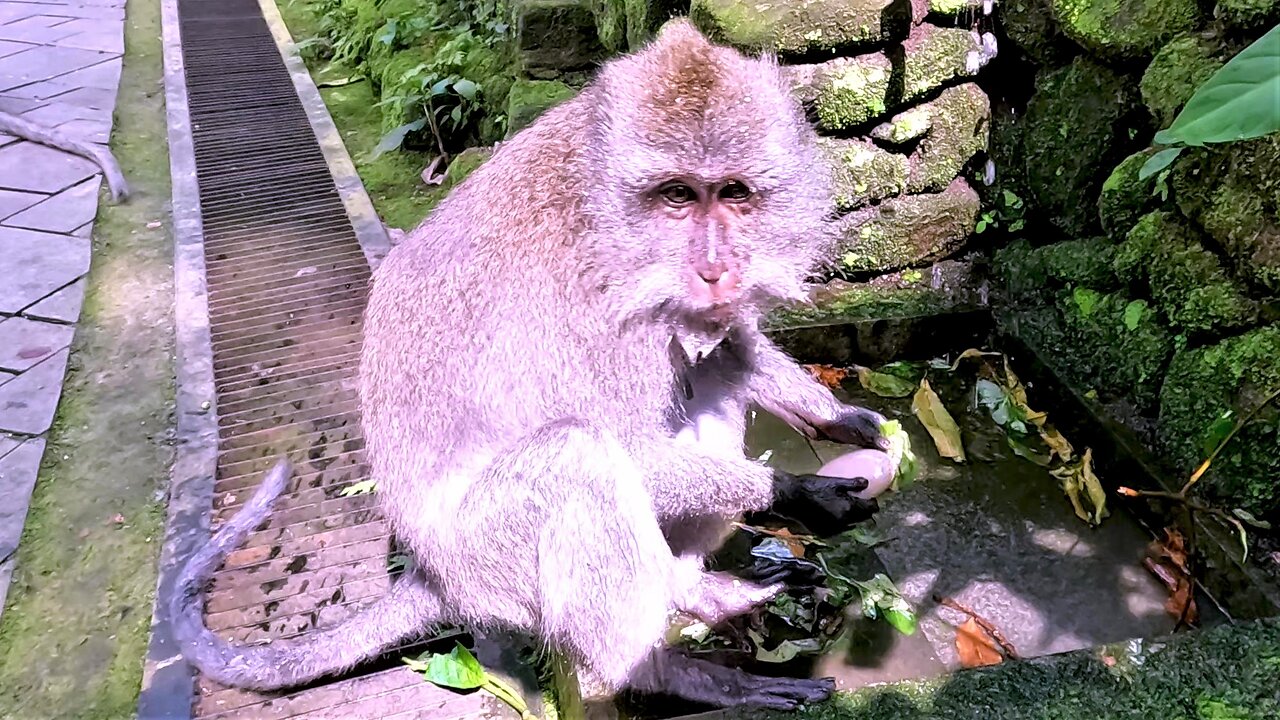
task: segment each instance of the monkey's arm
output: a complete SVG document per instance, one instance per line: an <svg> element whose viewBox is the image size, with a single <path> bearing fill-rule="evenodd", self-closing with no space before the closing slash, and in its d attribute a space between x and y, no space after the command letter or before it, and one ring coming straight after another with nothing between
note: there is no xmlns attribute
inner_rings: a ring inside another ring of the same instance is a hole
<svg viewBox="0 0 1280 720"><path fill-rule="evenodd" d="M879 428L886 418L874 411L840 402L831 391L762 334L757 333L751 340L753 369L747 386L750 400L768 412L778 417L810 438L868 447L888 448L887 441L881 436Z"/></svg>

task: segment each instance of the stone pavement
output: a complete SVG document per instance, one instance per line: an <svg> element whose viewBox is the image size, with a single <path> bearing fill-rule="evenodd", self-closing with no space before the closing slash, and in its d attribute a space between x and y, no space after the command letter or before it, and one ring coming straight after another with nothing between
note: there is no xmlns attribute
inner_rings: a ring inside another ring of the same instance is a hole
<svg viewBox="0 0 1280 720"><path fill-rule="evenodd" d="M0 133L0 614L13 570L14 558L49 429L53 420L84 295L91 250L90 235L97 208L101 175L93 162ZM122 65L125 0L0 0L0 109L99 144L108 142Z"/></svg>

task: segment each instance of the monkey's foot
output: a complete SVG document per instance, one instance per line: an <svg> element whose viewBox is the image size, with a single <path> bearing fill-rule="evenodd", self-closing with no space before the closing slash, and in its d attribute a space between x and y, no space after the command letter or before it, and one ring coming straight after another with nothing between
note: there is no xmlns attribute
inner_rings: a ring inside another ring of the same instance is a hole
<svg viewBox="0 0 1280 720"><path fill-rule="evenodd" d="M693 701L721 707L753 706L779 710L795 710L801 705L821 702L827 699L835 689L834 680L829 678L815 679L780 678L755 675L736 668L725 667L705 660L689 657L673 651L660 655L634 686L636 689L669 694Z"/></svg>
<svg viewBox="0 0 1280 720"><path fill-rule="evenodd" d="M787 587L781 582L759 584L717 572L703 572L697 582L676 601L677 608L712 626L746 613L779 595Z"/></svg>

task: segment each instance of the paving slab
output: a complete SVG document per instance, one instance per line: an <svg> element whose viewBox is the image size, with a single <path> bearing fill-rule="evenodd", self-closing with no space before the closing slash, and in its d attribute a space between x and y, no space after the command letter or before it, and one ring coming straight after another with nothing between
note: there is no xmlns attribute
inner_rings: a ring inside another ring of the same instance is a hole
<svg viewBox="0 0 1280 720"><path fill-rule="evenodd" d="M0 433L0 459L16 448L22 445L25 439L20 437Z"/></svg>
<svg viewBox="0 0 1280 720"><path fill-rule="evenodd" d="M111 89L88 87L83 87L54 96L57 102L66 103L110 111L114 110L115 100L115 91Z"/></svg>
<svg viewBox="0 0 1280 720"><path fill-rule="evenodd" d="M110 59L113 55L97 51L44 45L0 58L0 91L7 90L77 72L83 73ZM106 86L91 82L83 82L77 78L65 81L75 86L83 85ZM119 73L117 68L116 76L117 82Z"/></svg>
<svg viewBox="0 0 1280 720"><path fill-rule="evenodd" d="M99 173L99 169L95 163L87 159L38 144L23 141L0 148L0 189L4 189L51 194L62 191ZM33 172L32 168L39 168L39 172Z"/></svg>
<svg viewBox="0 0 1280 720"><path fill-rule="evenodd" d="M44 449L45 442L44 438L30 438L0 457L0 538L0 612L2 612L14 568L17 545L21 536Z"/></svg>
<svg viewBox="0 0 1280 720"><path fill-rule="evenodd" d="M19 52L30 49L35 46L31 43L9 40L0 40L0 58Z"/></svg>
<svg viewBox="0 0 1280 720"><path fill-rule="evenodd" d="M57 127L74 120L85 120L106 121L109 125L113 116L110 108L94 107L64 101L61 96L57 96L35 108L21 112L24 119L47 126Z"/></svg>
<svg viewBox="0 0 1280 720"><path fill-rule="evenodd" d="M0 370L16 373L23 373L54 354L70 345L75 329L69 325L35 320L19 317L11 317L0 321Z"/></svg>
<svg viewBox="0 0 1280 720"><path fill-rule="evenodd" d="M29 435L40 435L48 431L52 424L60 395L70 349L64 349L53 354L40 363L0 385L0 431Z"/></svg>
<svg viewBox="0 0 1280 720"><path fill-rule="evenodd" d="M118 87L122 68L122 62L120 56L113 58L92 66L66 73L55 78L58 83L71 89L82 87L90 87L108 89L115 93ZM91 52L77 49L76 52ZM99 54L108 58L110 54Z"/></svg>
<svg viewBox="0 0 1280 720"><path fill-rule="evenodd" d="M48 102L47 100L13 96L11 95L0 95L0 110L14 114L22 114L40 107Z"/></svg>
<svg viewBox="0 0 1280 720"><path fill-rule="evenodd" d="M0 227L0 276L6 280L0 284L0 313L16 314L87 274L90 262L90 241L83 238L14 228Z"/></svg>
<svg viewBox="0 0 1280 720"><path fill-rule="evenodd" d="M9 226L56 233L72 233L77 229L93 221L96 215L99 190L101 183L100 178L95 176L75 185L7 218L2 224Z"/></svg>
<svg viewBox="0 0 1280 720"><path fill-rule="evenodd" d="M0 190L0 221L50 197L46 194L6 190Z"/></svg>
<svg viewBox="0 0 1280 720"><path fill-rule="evenodd" d="M35 319L56 321L66 323L73 323L79 318L85 293L85 282L83 278L55 292L23 311L24 316Z"/></svg>

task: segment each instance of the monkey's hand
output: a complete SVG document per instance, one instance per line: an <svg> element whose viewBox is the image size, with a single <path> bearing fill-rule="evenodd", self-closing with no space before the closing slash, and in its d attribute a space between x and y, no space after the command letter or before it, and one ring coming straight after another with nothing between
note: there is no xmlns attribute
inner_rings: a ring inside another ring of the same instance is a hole
<svg viewBox="0 0 1280 720"><path fill-rule="evenodd" d="M826 537L840 533L857 523L871 518L879 508L876 498L860 498L856 493L866 490L869 484L866 478L846 478L815 475L794 475L775 469L774 501L770 511L799 522L816 535Z"/></svg>
<svg viewBox="0 0 1280 720"><path fill-rule="evenodd" d="M886 422L885 417L878 413L858 406L845 405L832 422L813 424L817 439L852 445L889 451L889 441L881 433L881 425Z"/></svg>

